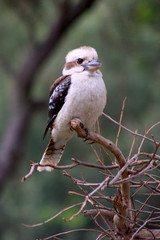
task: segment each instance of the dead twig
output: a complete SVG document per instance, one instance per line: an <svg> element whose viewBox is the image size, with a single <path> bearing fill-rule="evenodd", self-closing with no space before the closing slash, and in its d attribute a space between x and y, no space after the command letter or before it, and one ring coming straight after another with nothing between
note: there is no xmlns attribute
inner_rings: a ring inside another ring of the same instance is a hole
<svg viewBox="0 0 160 240"><path fill-rule="evenodd" d="M125 106L125 103L127 99L127 97L125 97L124 101L123 99L122 107L120 115L119 124L119 126L118 130L115 144L117 147L118 143L118 142L121 130L122 126L122 120Z"/></svg>
<svg viewBox="0 0 160 240"><path fill-rule="evenodd" d="M107 139L96 133L87 131L88 134L86 134L86 130L83 124L80 120L81 119L72 119L71 122L71 126L77 133L79 137L84 138L93 142L98 143L109 150L112 154L113 153L117 160L120 169L125 165L126 161L126 160L119 148L111 141L108 139ZM121 185L122 196L123 195L127 203L128 202L130 201L130 189L129 184L130 183L126 182ZM128 170L127 168L122 172L121 177L123 179L127 177L128 177Z"/></svg>
<svg viewBox="0 0 160 240"><path fill-rule="evenodd" d="M144 135L137 133L134 132L129 129L121 124L120 124L115 120L108 115L104 113L101 114L116 124L121 126L121 128L122 128L133 135L140 137L143 139L147 140L153 143L154 143L154 140ZM154 125L154 127L158 125L160 125L160 121L158 122ZM153 130L153 127L152 128Z"/></svg>
<svg viewBox="0 0 160 240"><path fill-rule="evenodd" d="M65 235L76 232L81 231L85 231L99 233L101 232L99 230L88 228L90 229L75 229L63 232L52 235L48 237L41 239L37 239L40 240L47 240L55 238L59 236Z"/></svg>
<svg viewBox="0 0 160 240"><path fill-rule="evenodd" d="M60 211L56 214L50 218L40 223L30 225L26 224L22 224L23 226L31 228L40 226L45 224L51 221L63 213L71 209L72 208L74 208L82 204L83 203L79 203L72 205Z"/></svg>
<svg viewBox="0 0 160 240"><path fill-rule="evenodd" d="M78 136L94 143L98 143L101 147L100 150L93 149L98 160L99 164L94 164L82 161L72 158L73 163L65 166L59 166L45 165L53 168L54 169L63 170L63 175L67 176L78 188L81 192L71 191L67 193L83 199L84 200L76 204L68 207L64 209L45 221L34 225L26 225L24 226L34 227L42 225L54 219L69 209L76 207L76 212L67 219L63 218L66 221L71 221L81 213L90 218L98 229L98 233L97 240L108 238L113 240L146 239L151 239L160 240L160 232L155 229L151 230L147 229L148 225L159 229L159 223L160 219L159 215L160 209L157 207L149 204L155 196L159 196L160 190L160 176L153 170L160 169L160 163L159 165L160 158L159 153L160 143L153 138L151 142L155 145L155 150L151 153L143 152L142 149L146 135L158 124L154 124L148 131L146 131L136 153L134 153L137 136L135 133L128 156L125 158L123 154L116 144L109 140L94 132L89 132L78 118L71 121L71 127L77 132ZM81 179L75 177L69 172L64 170L74 168L78 166L81 166L98 170L97 173L103 176L103 180L96 182L87 181L85 175L81 174ZM106 165L104 159L99 158L99 150L101 152L102 146L107 157L116 159L116 163L112 161L112 165ZM36 167L41 165L38 163L31 162L31 167L29 173L21 179L24 181L32 175ZM72 230L66 232L56 234L44 239L55 239L60 240L59 236L66 234L72 233ZM144 199L143 202L139 202L135 197L139 194L143 195ZM108 188L118 191L115 195L110 196L110 192L108 192ZM89 203L93 209L85 210ZM132 202L130 199L130 188L132 188ZM106 204L107 203L113 206L109 208ZM141 216L145 216L145 222ZM119 132L120 133L121 126L120 125ZM138 203L134 206L134 202ZM137 204L141 205L137 208ZM109 194L106 194L106 190Z"/></svg>
<svg viewBox="0 0 160 240"><path fill-rule="evenodd" d="M21 182L27 181L26 180L30 177L31 177L34 171L37 166L48 167L48 166L54 169L63 170L67 169L71 169L77 166L78 164L79 166L78 161L76 164L76 162L72 164L64 166L57 166L56 164L56 166L49 164L45 164L35 163L32 161L30 161L30 165L31 167L29 173L27 174L23 177L22 176Z"/></svg>

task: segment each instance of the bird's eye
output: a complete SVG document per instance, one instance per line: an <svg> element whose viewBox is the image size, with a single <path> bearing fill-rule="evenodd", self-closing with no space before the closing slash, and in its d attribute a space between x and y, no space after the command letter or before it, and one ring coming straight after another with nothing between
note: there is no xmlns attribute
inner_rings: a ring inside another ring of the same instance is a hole
<svg viewBox="0 0 160 240"><path fill-rule="evenodd" d="M78 58L77 61L78 64L80 64L84 61L83 60L82 58Z"/></svg>

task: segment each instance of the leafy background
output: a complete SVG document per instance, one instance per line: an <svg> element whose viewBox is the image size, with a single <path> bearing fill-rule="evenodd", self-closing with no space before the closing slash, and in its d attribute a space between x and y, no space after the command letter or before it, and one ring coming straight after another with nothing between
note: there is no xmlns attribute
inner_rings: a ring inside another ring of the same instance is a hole
<svg viewBox="0 0 160 240"><path fill-rule="evenodd" d="M51 53L44 63L38 70L29 96L36 101L47 100L49 87L52 83L61 73L66 53L70 50L82 45L89 45L96 48L103 66L102 70L108 93L108 100L105 112L118 121L123 100L127 95L123 124L132 130L137 129L141 132L159 120L160 90L160 0L98 0L74 22L58 42L54 54ZM34 228L26 228L20 223L32 224L44 221L65 207L81 200L67 194L68 190L74 190L74 186L60 171L56 170L52 173L35 173L29 180L22 184L20 180L29 170L29 160L39 161L44 150L48 140L41 141L47 118L47 108L34 109L28 128L25 142L18 144L23 144L24 152L19 162L16 161L6 178L2 179L1 188L0 210L1 214L0 223L0 240L35 239L51 235L57 232L64 231L68 229L90 227L91 223L82 215L71 222L66 222L60 217L42 226ZM0 1L0 31L1 35L0 42L1 52L0 56L1 68L0 76L1 80L0 97L0 133L2 143L11 115L15 109L12 100L16 86L14 73L22 67L30 50L34 48L37 42L42 42L48 34L51 27L58 18L59 11L58 4L66 1L44 1L40 0L32 1L8 1ZM96 157L89 146L75 136L67 146L61 164L71 163L71 158L75 157L85 161L96 162ZM100 117L102 135L115 141L117 131L117 127L107 119ZM130 150L131 139L124 131L121 137L120 146L124 154ZM75 233L64 239L95 239L95 234ZM82 173L87 174L90 180L98 181L100 177L80 168L71 171L75 176ZM72 210L62 216L67 218L72 214ZM79 1L67 1L75 6ZM151 132L155 137L159 137L159 132Z"/></svg>

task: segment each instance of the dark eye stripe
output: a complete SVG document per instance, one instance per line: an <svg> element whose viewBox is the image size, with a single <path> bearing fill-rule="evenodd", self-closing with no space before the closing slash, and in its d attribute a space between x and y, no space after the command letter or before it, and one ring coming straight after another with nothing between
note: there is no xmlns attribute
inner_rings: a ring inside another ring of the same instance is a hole
<svg viewBox="0 0 160 240"><path fill-rule="evenodd" d="M66 62L65 69L68 70L74 67L75 66L75 62L68 62L67 64Z"/></svg>

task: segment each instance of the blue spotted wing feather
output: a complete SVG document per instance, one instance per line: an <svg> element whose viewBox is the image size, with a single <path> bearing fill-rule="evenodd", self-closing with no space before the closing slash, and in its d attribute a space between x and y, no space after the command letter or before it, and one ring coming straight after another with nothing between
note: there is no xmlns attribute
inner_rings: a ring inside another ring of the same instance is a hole
<svg viewBox="0 0 160 240"><path fill-rule="evenodd" d="M51 87L50 92L49 102L48 111L48 122L44 133L43 138L44 139L47 133L49 128L51 128L53 124L55 119L56 119L58 113L61 109L65 101L65 98L67 94L71 83L71 79L70 75L66 75L68 76L63 76L59 78L55 81Z"/></svg>

